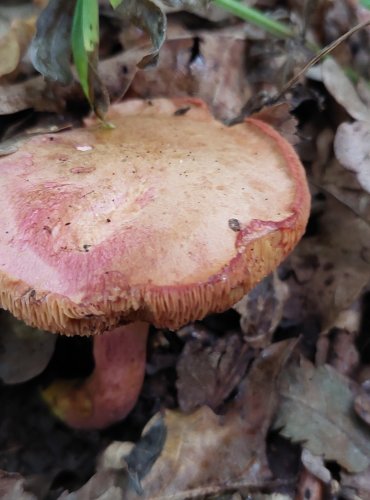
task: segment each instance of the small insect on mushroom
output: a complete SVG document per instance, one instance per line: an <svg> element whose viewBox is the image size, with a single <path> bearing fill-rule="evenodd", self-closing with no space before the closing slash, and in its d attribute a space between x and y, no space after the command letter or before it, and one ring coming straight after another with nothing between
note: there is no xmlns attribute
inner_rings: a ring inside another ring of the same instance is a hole
<svg viewBox="0 0 370 500"><path fill-rule="evenodd" d="M236 232L240 231L241 229L241 227L238 219L234 218L232 218L228 220L228 224L230 228L231 229Z"/></svg>

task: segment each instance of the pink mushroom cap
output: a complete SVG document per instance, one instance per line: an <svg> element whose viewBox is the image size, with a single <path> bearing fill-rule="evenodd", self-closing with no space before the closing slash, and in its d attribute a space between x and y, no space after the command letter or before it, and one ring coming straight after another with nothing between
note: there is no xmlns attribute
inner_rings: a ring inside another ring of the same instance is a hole
<svg viewBox="0 0 370 500"><path fill-rule="evenodd" d="M297 243L304 232L309 212L309 194L304 170L291 145L266 123L251 118L230 128L212 118L204 103L190 99L160 99L152 101L132 100L111 106L108 118L115 126L114 130L105 128L92 118L84 128L33 137L26 141L17 152L0 160L0 305L28 324L50 331L68 334L90 335L113 329L122 324L138 320L174 329L189 321L203 318L207 313L226 310L281 262Z"/></svg>

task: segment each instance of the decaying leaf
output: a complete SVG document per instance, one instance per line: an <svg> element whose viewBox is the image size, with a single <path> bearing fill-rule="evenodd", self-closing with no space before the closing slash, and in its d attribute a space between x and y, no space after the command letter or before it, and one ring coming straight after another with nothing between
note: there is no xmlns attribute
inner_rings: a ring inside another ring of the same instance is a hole
<svg viewBox="0 0 370 500"><path fill-rule="evenodd" d="M25 491L24 486L24 479L20 474L14 473L10 473L0 470L0 498L3 500L37 500L34 495Z"/></svg>
<svg viewBox="0 0 370 500"><path fill-rule="evenodd" d="M6 312L2 310L0 314L0 379L7 384L14 384L24 382L38 375L44 370L50 359L54 351L56 336L27 326L22 322L16 319Z"/></svg>
<svg viewBox="0 0 370 500"><path fill-rule="evenodd" d="M245 373L249 356L248 345L237 335L230 335L218 339L211 345L207 346L198 340L188 341L185 346L177 365L177 372L178 376L177 385L179 405L182 411L187 412L191 411L199 406L206 405L215 410L231 392Z"/></svg>
<svg viewBox="0 0 370 500"><path fill-rule="evenodd" d="M132 83L132 90L138 95L144 98L185 96L189 95L203 99L210 107L214 115L219 119L226 121L232 120L239 115L242 107L251 95L251 89L246 77L245 62L246 41L242 38L221 33L211 35L207 33L200 32L197 39L190 35L167 40L160 52L157 66L137 73ZM194 53L198 54L194 58Z"/></svg>
<svg viewBox="0 0 370 500"><path fill-rule="evenodd" d="M139 67L143 68L148 65L156 63L159 51L164 42L166 34L167 20L165 14L159 6L150 0L123 0L125 1L116 8L116 12L124 19L128 20L144 31L149 35L152 45L152 49L143 57L139 64Z"/></svg>
<svg viewBox="0 0 370 500"><path fill-rule="evenodd" d="M334 146L336 157L343 166L356 173L357 178L362 187L370 194L370 121L356 121L352 123L342 123L338 128L335 139Z"/></svg>
<svg viewBox="0 0 370 500"><path fill-rule="evenodd" d="M356 418L353 407L354 399L349 380L341 375L328 365L316 368L307 360L302 358L298 361L294 361L285 367L279 379L281 401L274 424L274 429L280 429L281 434L297 442L304 443L305 447L315 454L323 456L327 460L334 460L348 471L353 472L360 472L370 465L370 430Z"/></svg>
<svg viewBox="0 0 370 500"><path fill-rule="evenodd" d="M302 451L301 458L302 463L307 470L325 484L329 484L332 479L332 475L329 469L325 467L323 459L321 456L314 455L308 450L305 447Z"/></svg>
<svg viewBox="0 0 370 500"><path fill-rule="evenodd" d="M283 265L285 272L293 271L286 280L290 289L290 295L285 305L284 314L285 319L293 324L302 323L308 319L313 319L318 323L321 330L326 331L333 326L339 313L347 308L358 298L370 279L370 226L351 210L328 194L316 219L316 236L307 237L303 239L292 254Z"/></svg>
<svg viewBox="0 0 370 500"><path fill-rule="evenodd" d="M65 85L71 84L73 80L73 75L70 65L71 48L73 53L73 58L82 88L93 109L98 116L103 118L109 102L109 97L104 83L99 74L98 69L99 19L97 2L88 3L81 0L73 0L65 6L65 2L58 0L51 0L40 16L37 23L37 32L31 47L31 58L35 68L47 78ZM141 59L138 66L143 67L156 62L160 48L164 42L166 31L166 16L160 7L150 0L126 0L123 4L118 2L114 2L115 12L122 18L134 24L146 32L150 38L152 46Z"/></svg>
<svg viewBox="0 0 370 500"><path fill-rule="evenodd" d="M57 81L65 85L70 84L73 79L70 63L71 48L70 45L70 38L72 18L75 6L76 0L72 0L68 2L61 0L50 0L47 7L43 10L38 19L36 27L37 28L36 35L32 43L30 52L32 62L35 67L42 75L51 80Z"/></svg>
<svg viewBox="0 0 370 500"><path fill-rule="evenodd" d="M324 493L324 486L319 479L306 469L304 467L300 472L296 492L296 498L300 500L307 498L311 500L322 500Z"/></svg>
<svg viewBox="0 0 370 500"><path fill-rule="evenodd" d="M356 120L370 121L370 111L364 104L359 97L357 92L352 84L344 72L343 68L339 65L331 58L327 58L322 64L322 72L323 82L330 93L338 103L344 107L350 116Z"/></svg>
<svg viewBox="0 0 370 500"><path fill-rule="evenodd" d="M343 472L341 474L341 491L343 498L347 499L360 500L367 500L370 496L370 466L366 470L358 474L350 474Z"/></svg>
<svg viewBox="0 0 370 500"><path fill-rule="evenodd" d="M7 34L1 37L0 38L0 78L6 75L14 74L18 67L23 56L27 49L35 30L35 22L34 18L26 20L14 20Z"/></svg>
<svg viewBox="0 0 370 500"><path fill-rule="evenodd" d="M265 438L277 405L277 397L275 386L277 377L297 342L290 340L274 344L262 352L259 358L254 362L248 375L242 385L238 398L230 404L228 411L222 416L216 414L207 407L203 407L188 415L175 411L167 411L162 415L157 415L149 422L139 443L134 447L122 445L122 456L117 455L120 446L115 446L114 466L107 470L110 461L103 460L97 473L90 481L90 485L99 478L99 493L103 499L104 483L107 491L115 485L120 487L122 496L126 500L182 500L208 494L217 494L241 486L245 487L258 486L271 477L267 463L265 451ZM84 496L83 489L92 487L87 485L79 491L60 498L67 500L84 500L91 497ZM153 436L158 435L158 426L165 431L165 441L158 451L158 440L146 438L151 432ZM116 475L113 483L111 474L114 469Z"/></svg>
<svg viewBox="0 0 370 500"><path fill-rule="evenodd" d="M285 302L288 298L289 290L287 284L280 280L275 272L267 277L237 303L233 308L241 315L240 322L241 327L246 339L247 343L255 348L263 348L270 344L272 336L276 328L282 319Z"/></svg>
<svg viewBox="0 0 370 500"><path fill-rule="evenodd" d="M251 88L247 81L246 62L245 63L246 43L244 37L225 35L221 34L217 36L204 33L200 33L199 56L190 62L189 68L195 84L195 95L205 100L212 110L213 114L218 118L225 121L231 120L238 116L243 106L251 96Z"/></svg>
<svg viewBox="0 0 370 500"><path fill-rule="evenodd" d="M264 121L273 127L294 146L298 141L297 130L298 121L290 112L290 107L288 103L284 102L270 106L263 107L259 112L254 113L251 117Z"/></svg>
<svg viewBox="0 0 370 500"><path fill-rule="evenodd" d="M0 115L15 113L27 109L32 108L37 111L62 112L68 103L73 103L84 100L84 98L81 87L75 82L67 86L60 86L47 81L43 77L39 76L16 84L8 85L0 85ZM137 64L142 58L145 53L145 49L141 48L126 51L101 62L99 68L103 83L107 88L112 98L116 99L122 97L125 93L130 84L133 77L137 70Z"/></svg>

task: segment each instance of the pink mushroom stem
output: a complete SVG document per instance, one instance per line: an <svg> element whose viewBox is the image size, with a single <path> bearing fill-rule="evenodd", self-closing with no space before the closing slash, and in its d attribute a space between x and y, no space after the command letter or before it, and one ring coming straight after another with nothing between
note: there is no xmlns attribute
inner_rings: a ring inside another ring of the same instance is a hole
<svg viewBox="0 0 370 500"><path fill-rule="evenodd" d="M104 428L125 418L135 405L141 389L145 372L146 348L149 325L143 322L137 322L122 326L94 337L94 352L95 367L93 372L85 381L56 381L44 391L43 396L56 416L72 427L82 429L95 429Z"/></svg>

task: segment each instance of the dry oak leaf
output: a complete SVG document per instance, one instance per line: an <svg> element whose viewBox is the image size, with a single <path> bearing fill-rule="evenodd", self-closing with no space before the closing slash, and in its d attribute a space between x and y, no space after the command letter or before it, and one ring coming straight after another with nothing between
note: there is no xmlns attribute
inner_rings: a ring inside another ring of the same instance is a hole
<svg viewBox="0 0 370 500"><path fill-rule="evenodd" d="M205 406L188 415L172 411L166 412L164 418L167 434L165 443L160 455L146 476L140 478L143 494L139 495L132 490L125 493L127 500L136 500L143 499L180 500L195 496L221 492L241 486L261 485L271 477L265 453L265 438L271 422L272 416L276 410L277 398L275 387L277 377L296 344L294 339L273 344L262 352L253 364L249 373L243 382L238 398L232 403L228 412L221 417Z"/></svg>
<svg viewBox="0 0 370 500"><path fill-rule="evenodd" d="M350 381L328 365L324 365L317 368L307 360L302 358L293 361L283 370L279 378L279 391L281 400L274 424L274 429L280 429L281 434L295 442L303 443L306 448L314 454L322 456L325 460L334 460L349 472L360 472L366 469L370 463L370 429L356 417L353 406L354 396Z"/></svg>
<svg viewBox="0 0 370 500"><path fill-rule="evenodd" d="M165 411L163 415L156 414L147 425L140 440L134 447L129 443L115 443L109 460L102 460L97 472L90 481L77 492L62 495L63 500L92 500L91 492L93 484L99 484L99 499L108 498L104 493L118 486L122 489L121 496L126 500L182 500L216 494L242 487L261 487L272 478L268 467L265 448L265 439L277 406L276 379L296 344L294 339L273 344L262 352L253 364L248 375L243 382L238 397L231 403L225 415L216 415L209 407L203 407L191 414L183 414L178 411Z"/></svg>

